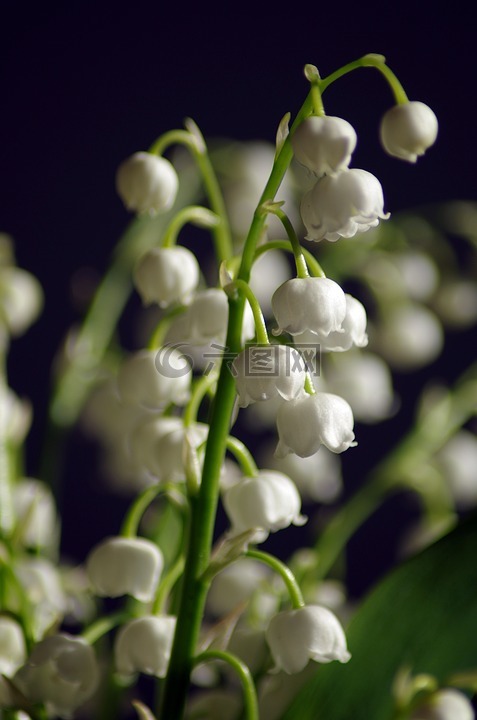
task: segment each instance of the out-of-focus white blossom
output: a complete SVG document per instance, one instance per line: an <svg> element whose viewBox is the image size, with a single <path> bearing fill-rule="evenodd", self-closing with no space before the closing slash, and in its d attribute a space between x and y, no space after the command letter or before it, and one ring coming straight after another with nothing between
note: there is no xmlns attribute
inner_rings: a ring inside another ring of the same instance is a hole
<svg viewBox="0 0 477 720"><path fill-rule="evenodd" d="M17 577L25 591L29 601L31 610L31 628L35 639L41 639L47 630L62 620L67 608L67 599L63 589L60 575L57 567L45 558L32 556L23 558L16 563L15 570ZM16 611L20 611L14 601L9 603L9 607Z"/></svg>
<svg viewBox="0 0 477 720"><path fill-rule="evenodd" d="M116 189L123 202L128 210L140 213L148 213L152 214L170 209L175 201L178 188L178 179L176 171L170 162L164 158L145 152L137 152L121 163L116 173Z"/></svg>
<svg viewBox="0 0 477 720"><path fill-rule="evenodd" d="M17 520L16 532L24 545L33 548L51 548L55 546L59 538L59 529L54 499L49 487L44 483L38 480L29 478L23 478L16 482L13 489L13 499L14 509Z"/></svg>
<svg viewBox="0 0 477 720"><path fill-rule="evenodd" d="M18 622L9 616L0 616L0 675L12 676L15 672L24 662L26 655L26 647L22 629Z"/></svg>
<svg viewBox="0 0 477 720"><path fill-rule="evenodd" d="M397 401L393 391L392 376L390 369L380 356L367 352L351 352L331 356L324 369L326 379L327 389L332 393L339 393L350 405L356 420L369 423L373 423L384 419L390 416L396 408Z"/></svg>
<svg viewBox="0 0 477 720"><path fill-rule="evenodd" d="M346 314L339 331L334 331L325 337L320 337L320 345L322 349L326 351L341 352L348 350L353 346L361 348L367 346L368 342L368 337L366 332L367 320L366 311L362 303L351 295L346 293Z"/></svg>
<svg viewBox="0 0 477 720"><path fill-rule="evenodd" d="M453 328L460 328L464 329L473 325L477 320L477 283L468 280L454 279L445 281L439 286L439 291L434 297L432 301L433 308L442 320L444 324Z"/></svg>
<svg viewBox="0 0 477 720"><path fill-rule="evenodd" d="M390 215L384 213L384 199L381 184L375 176L365 170L357 169L349 169L334 175L327 175L318 180L311 190L303 197L300 208L302 219L307 231L306 239L313 241L329 240L335 241L342 237L349 238L378 225L380 219L387 219Z"/></svg>
<svg viewBox="0 0 477 720"><path fill-rule="evenodd" d="M6 441L14 446L21 445L27 434L30 428L32 416L31 407L28 401L19 398L12 389L0 383L0 434Z"/></svg>
<svg viewBox="0 0 477 720"><path fill-rule="evenodd" d="M39 316L43 306L43 293L40 283L33 275L22 269L13 266L11 267L0 267L0 326L4 325L8 333L14 336L22 335Z"/></svg>
<svg viewBox="0 0 477 720"><path fill-rule="evenodd" d="M423 155L429 147L433 145L437 137L438 131L438 120L431 108L419 101L411 101L401 104L395 105L384 114L380 126L380 138L384 149L391 156L414 163L418 157Z"/></svg>
<svg viewBox="0 0 477 720"><path fill-rule="evenodd" d="M341 462L337 455L329 451L326 447L321 447L320 451L308 457L301 457L291 452L284 457L278 458L271 452L263 457L263 464L267 465L288 475L293 481L297 487L303 500L312 500L316 502L329 503L335 501L342 489Z"/></svg>
<svg viewBox="0 0 477 720"><path fill-rule="evenodd" d="M291 524L302 525L306 520L300 513L301 501L298 491L292 480L282 473L277 471L263 470L255 477L246 477L225 491L223 495L223 504L231 524L231 529L234 534L239 534L249 529L256 528L264 532L259 536L262 543L270 533L287 527Z"/></svg>
<svg viewBox="0 0 477 720"><path fill-rule="evenodd" d="M312 456L323 445L333 452L340 453L355 445L353 428L354 424L353 414L350 406L344 399L334 394L319 392L313 395L308 395L283 403L277 413L277 426L279 441L276 451L277 458L283 457L291 452L303 457Z"/></svg>
<svg viewBox="0 0 477 720"><path fill-rule="evenodd" d="M412 712L409 720L475 720L475 715L472 705L468 697L458 690L452 689L445 689L437 692L423 704Z"/></svg>
<svg viewBox="0 0 477 720"><path fill-rule="evenodd" d="M242 698L237 692L230 689L224 690L218 689L197 693L190 701L187 706L185 714L186 720L239 720L243 711L243 702Z"/></svg>
<svg viewBox="0 0 477 720"><path fill-rule="evenodd" d="M463 429L455 434L438 453L437 458L442 469L456 503L460 508L472 507L477 504L477 437L469 431Z"/></svg>
<svg viewBox="0 0 477 720"><path fill-rule="evenodd" d="M91 697L95 691L99 680L99 669L94 652L90 645L80 637L63 633L47 637L35 646L27 662L15 675L14 682L30 701L46 703L47 707L51 713L62 718L71 718L75 710Z"/></svg>
<svg viewBox="0 0 477 720"><path fill-rule="evenodd" d="M133 675L140 672L162 678L166 677L171 652L176 623L176 617L165 615L158 616L146 616L131 620L120 629L116 637L114 649L116 669L121 676Z"/></svg>
<svg viewBox="0 0 477 720"><path fill-rule="evenodd" d="M392 261L397 267L400 274L401 280L403 287L403 293L415 300L422 301L428 300L436 290L439 280L439 275L437 267L433 259L428 255L422 252L415 250L393 254Z"/></svg>
<svg viewBox="0 0 477 720"><path fill-rule="evenodd" d="M298 396L304 392L304 384L306 376L306 368L305 363L299 352L290 346L280 345L260 345L247 347L233 361L231 371L234 376L238 395L240 407L247 407L250 403L269 400L278 396L283 399L288 400Z"/></svg>
<svg viewBox="0 0 477 720"><path fill-rule="evenodd" d="M357 139L356 132L349 122L339 117L327 116L312 116L307 118L301 123L292 136L291 141L295 158L303 165L319 177L325 174L333 174L348 167L352 153L356 147Z"/></svg>
<svg viewBox="0 0 477 720"><path fill-rule="evenodd" d="M197 449L207 438L208 428L206 424L196 423L185 429L182 419L175 417L159 417L145 420L137 425L129 437L129 445L131 458L134 465L139 471L146 470L150 473L160 482L179 482L185 480L185 471L186 441L190 444L193 449Z"/></svg>
<svg viewBox="0 0 477 720"><path fill-rule="evenodd" d="M242 660L254 675L258 673L264 666L267 660L268 652L268 647L265 638L265 633L264 629L255 626L251 627L244 625L235 628L230 639L227 650Z"/></svg>
<svg viewBox="0 0 477 720"><path fill-rule="evenodd" d="M327 278L311 277L307 278L292 278L281 285L275 292L272 298L273 311L278 324L277 334L284 331L294 335L309 331L321 338L328 337L331 332L340 332L346 313L346 297L341 287L335 282Z"/></svg>
<svg viewBox="0 0 477 720"><path fill-rule="evenodd" d="M270 569L257 561L250 558L240 558L218 573L214 578L211 584L207 598L207 609L216 616L221 616L229 614L241 604L247 601L260 587L270 575Z"/></svg>
<svg viewBox="0 0 477 720"><path fill-rule="evenodd" d="M286 257L285 253L279 250L269 250L258 257L253 264L250 276L249 284L259 303L262 311L265 317L269 317L272 313L271 297L277 288L284 282L292 277L290 265Z"/></svg>
<svg viewBox="0 0 477 720"><path fill-rule="evenodd" d="M111 537L104 540L91 551L87 559L86 568L89 580L95 593L100 596L111 597L117 597L128 594L143 602L148 602L153 600L164 564L163 556L161 550L152 542L143 538L133 537Z"/></svg>
<svg viewBox="0 0 477 720"><path fill-rule="evenodd" d="M284 709L289 707L294 699L298 694L300 690L316 671L316 667L310 662L301 672L290 675L282 671L274 673L267 673L259 680L258 685L259 717L268 720L279 720L283 717Z"/></svg>
<svg viewBox="0 0 477 720"><path fill-rule="evenodd" d="M141 350L132 355L123 362L119 370L117 381L119 394L121 401L127 404L153 409L159 409L172 402L179 405L184 405L188 401L192 374L192 370L187 360L182 353L172 347L163 347L156 350Z"/></svg>
<svg viewBox="0 0 477 720"><path fill-rule="evenodd" d="M155 303L164 308L174 303L187 301L198 285L200 272L199 266L195 255L185 247L175 246L176 247L154 248L150 250L141 257L134 271L134 284L145 305Z"/></svg>
<svg viewBox="0 0 477 720"><path fill-rule="evenodd" d="M346 639L342 626L336 617L329 609L319 606L310 605L294 610L283 611L272 618L266 632L266 637L277 669L282 669L289 674L298 673L306 667L310 659L320 663L327 663L336 660L346 664L351 656L347 649Z"/></svg>
<svg viewBox="0 0 477 720"><path fill-rule="evenodd" d="M373 339L373 346L377 348L392 367L403 371L415 369L424 366L436 359L441 352L444 340L442 327L436 315L424 306L417 303L407 302L388 309L381 319L379 324L375 329L375 335Z"/></svg>

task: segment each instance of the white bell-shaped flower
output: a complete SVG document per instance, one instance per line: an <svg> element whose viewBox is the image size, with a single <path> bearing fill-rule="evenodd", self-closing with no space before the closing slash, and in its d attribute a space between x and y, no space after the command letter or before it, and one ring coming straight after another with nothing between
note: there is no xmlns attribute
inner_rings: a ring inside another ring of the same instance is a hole
<svg viewBox="0 0 477 720"><path fill-rule="evenodd" d="M151 409L159 409L170 403L182 405L188 401L192 372L191 367L185 356L175 348L167 346L155 350L142 350L135 353L125 360L119 370L117 381L118 391L122 402L135 406L139 406Z"/></svg>
<svg viewBox="0 0 477 720"><path fill-rule="evenodd" d="M296 336L308 330L321 338L326 337L333 332L340 332L346 315L346 297L341 287L331 279L318 277L292 278L281 285L275 292L272 298L272 307L278 326L277 334L284 331Z"/></svg>
<svg viewBox="0 0 477 720"><path fill-rule="evenodd" d="M23 478L16 483L13 488L13 501L17 523L16 532L24 545L33 548L49 548L54 547L59 537L59 530L54 499L49 487L44 483L38 480L29 478Z"/></svg>
<svg viewBox="0 0 477 720"><path fill-rule="evenodd" d="M383 212L384 201L382 187L378 179L370 173L361 169L349 169L332 176L328 175L320 178L310 191L303 197L300 208L302 219L307 231L306 239L313 241L329 240L335 241L342 237L349 238L378 225L380 219L387 219L390 215Z"/></svg>
<svg viewBox="0 0 477 720"><path fill-rule="evenodd" d="M277 413L277 428L279 436L279 441L276 451L277 458L283 457L292 452L302 457L312 456L323 445L333 452L340 453L355 445L353 428L354 424L353 414L350 406L344 399L334 394L319 392L313 395L306 395L282 404Z"/></svg>
<svg viewBox="0 0 477 720"><path fill-rule="evenodd" d="M213 579L207 597L207 609L217 617L230 614L239 605L249 600L254 593L270 577L270 568L252 558L242 557L220 571Z"/></svg>
<svg viewBox="0 0 477 720"><path fill-rule="evenodd" d="M337 352L342 352L348 350L354 346L362 348L368 345L368 337L366 332L367 320L366 310L360 301L349 294L345 294L346 302L346 314L341 326L341 330L332 332L325 337L320 337L320 345L322 350Z"/></svg>
<svg viewBox="0 0 477 720"><path fill-rule="evenodd" d="M171 335L172 339L182 340L186 343L191 343L198 346L204 346L214 342L220 344L224 344L227 329L228 317L228 303L227 296L221 288L208 288L195 294L185 312L178 319L177 332ZM255 327L252 310L248 302L246 302L244 313L242 331L242 338L244 342L254 337L255 333Z"/></svg>
<svg viewBox="0 0 477 720"><path fill-rule="evenodd" d="M280 250L270 250L260 255L254 262L250 274L249 284L260 305L262 312L265 317L270 317L272 313L271 298L276 289L284 282L292 277L291 266L285 253Z"/></svg>
<svg viewBox="0 0 477 720"><path fill-rule="evenodd" d="M121 676L129 676L140 672L162 678L166 676L168 666L170 658L177 617L162 615L160 616L146 616L131 620L120 629L116 637L114 649L116 669Z"/></svg>
<svg viewBox="0 0 477 720"><path fill-rule="evenodd" d="M5 324L8 332L15 336L23 334L38 317L43 307L43 292L40 284L34 276L22 269L15 267L1 267L0 272L0 326Z"/></svg>
<svg viewBox="0 0 477 720"><path fill-rule="evenodd" d="M37 557L29 555L16 562L15 572L31 604L31 628L35 639L42 638L46 632L55 624L60 624L67 610L67 599L57 566L43 557ZM13 602L9 602L9 607L20 613L21 608L17 607L18 599L16 596Z"/></svg>
<svg viewBox="0 0 477 720"><path fill-rule="evenodd" d="M143 602L148 602L153 600L164 564L163 556L161 550L152 542L143 538L133 537L111 537L104 540L91 551L87 559L86 568L89 580L95 593L100 596L107 597L117 597L127 594Z"/></svg>
<svg viewBox="0 0 477 720"><path fill-rule="evenodd" d="M164 308L176 302L185 303L198 284L200 273L199 265L195 256L190 250L181 246L154 248L150 250L141 257L134 271L134 283L145 305L155 303Z"/></svg>
<svg viewBox="0 0 477 720"><path fill-rule="evenodd" d="M185 429L182 419L175 417L159 417L157 418L150 418L138 424L132 432L129 438L130 455L134 466L141 470L146 470L150 473L160 482L180 482L185 480L186 472L185 473L186 441L195 450L207 439L208 428L207 424L196 423Z"/></svg>
<svg viewBox="0 0 477 720"><path fill-rule="evenodd" d="M301 499L297 489L292 480L281 472L269 470L263 470L255 477L246 477L227 489L223 495L223 501L224 507L231 524L232 534L238 534L254 528L264 531L256 536L261 543L268 537L269 532L273 532L291 525L303 525L306 520L300 513L301 507Z"/></svg>
<svg viewBox="0 0 477 720"><path fill-rule="evenodd" d="M325 174L333 174L348 167L352 153L356 147L357 137L354 128L344 119L331 116L311 116L302 122L292 136L291 141L295 157L299 162L319 177Z"/></svg>
<svg viewBox="0 0 477 720"><path fill-rule="evenodd" d="M10 678L15 672L24 662L26 655L26 647L22 629L18 622L9 616L0 616L0 675L5 675Z"/></svg>
<svg viewBox="0 0 477 720"><path fill-rule="evenodd" d="M384 114L380 126L380 139L384 149L391 156L415 163L418 157L423 155L429 147L433 145L436 140L438 132L438 120L432 109L422 102L416 101L412 101L401 104L395 105Z"/></svg>
<svg viewBox="0 0 477 720"><path fill-rule="evenodd" d="M235 358L232 364L231 371L235 378L240 407L247 407L250 403L267 400L278 397L289 400L300 395L304 390L304 384L306 376L306 368L304 360L298 351L290 346L278 345L259 345L247 347Z"/></svg>
<svg viewBox="0 0 477 720"><path fill-rule="evenodd" d="M99 679L99 669L93 649L84 639L63 633L49 636L35 646L27 662L15 675L14 682L20 690L30 701L46 703L49 712L62 718L71 718L75 710L91 697L96 689Z"/></svg>
<svg viewBox="0 0 477 720"><path fill-rule="evenodd" d="M453 689L445 689L437 692L428 700L411 713L409 720L475 720L475 714L470 700L460 691Z"/></svg>
<svg viewBox="0 0 477 720"><path fill-rule="evenodd" d="M424 305L414 302L405 302L396 305L386 310L375 329L374 340L375 345L390 365L395 368L404 371L422 367L436 359L442 350L444 339L444 333L440 322L435 314Z"/></svg>
<svg viewBox="0 0 477 720"><path fill-rule="evenodd" d="M311 605L294 610L283 611L272 618L266 632L266 636L277 670L281 669L290 674L298 673L305 668L310 659L320 663L327 663L336 660L346 664L351 656L347 649L345 633L337 617L327 608L315 605Z"/></svg>
<svg viewBox="0 0 477 720"><path fill-rule="evenodd" d="M477 458L477 437L474 433L463 429L456 433L437 454L437 459L449 485L452 494L459 508L469 508L477 505L477 485L476 478Z"/></svg>
<svg viewBox="0 0 477 720"><path fill-rule="evenodd" d="M135 212L152 214L170 209L176 198L178 187L178 179L176 171L170 162L164 158L147 152L137 152L128 158L119 166L116 176L116 189L127 209Z"/></svg>

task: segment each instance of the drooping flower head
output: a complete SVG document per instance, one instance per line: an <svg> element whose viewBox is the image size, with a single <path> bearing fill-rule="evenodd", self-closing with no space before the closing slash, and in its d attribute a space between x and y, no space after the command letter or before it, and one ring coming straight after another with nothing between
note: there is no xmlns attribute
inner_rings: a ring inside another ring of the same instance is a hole
<svg viewBox="0 0 477 720"><path fill-rule="evenodd" d="M332 174L347 168L352 154L356 146L357 140L356 132L350 124L342 118L330 116L313 116L306 119L301 123L292 136L291 141L295 157L299 162L319 177L325 174Z"/></svg>
<svg viewBox="0 0 477 720"><path fill-rule="evenodd" d="M145 305L155 303L164 308L174 303L187 301L192 292L196 289L199 279L199 266L195 255L185 247L175 246L176 247L153 248L142 256L134 271L134 283Z"/></svg>
<svg viewBox="0 0 477 720"><path fill-rule="evenodd" d="M308 330L319 338L326 337L331 333L340 331L346 315L346 301L345 294L340 286L331 279L318 277L294 278L286 281L275 292L272 298L272 308L278 324L277 334L284 331L296 336Z"/></svg>
<svg viewBox="0 0 477 720"><path fill-rule="evenodd" d="M438 131L438 120L431 108L419 101L413 101L395 105L384 114L380 126L380 140L386 152L392 156L409 162L416 163L418 157L423 155L429 147L433 145L437 137Z"/></svg>
<svg viewBox="0 0 477 720"><path fill-rule="evenodd" d="M133 211L152 214L170 209L175 201L178 188L178 179L176 171L170 162L164 158L147 152L137 152L128 158L119 166L116 176L116 188L127 209Z"/></svg>

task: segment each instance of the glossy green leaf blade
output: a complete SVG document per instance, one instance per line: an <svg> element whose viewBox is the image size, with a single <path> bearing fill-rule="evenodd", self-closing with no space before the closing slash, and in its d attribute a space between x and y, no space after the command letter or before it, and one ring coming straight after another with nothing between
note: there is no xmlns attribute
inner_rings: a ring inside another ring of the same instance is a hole
<svg viewBox="0 0 477 720"><path fill-rule="evenodd" d="M335 662L318 668L316 673L299 694L282 720L391 720L393 704L391 688L397 670L408 665L413 672L433 673L442 683L454 672L477 667L477 517L471 517L444 538L392 572L367 597L348 628L347 635L352 658L346 666Z"/></svg>

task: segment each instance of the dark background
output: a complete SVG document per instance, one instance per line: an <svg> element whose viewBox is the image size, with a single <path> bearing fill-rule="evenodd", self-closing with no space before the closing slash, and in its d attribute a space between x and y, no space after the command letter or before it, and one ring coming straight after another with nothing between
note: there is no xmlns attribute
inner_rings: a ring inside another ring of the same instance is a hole
<svg viewBox="0 0 477 720"><path fill-rule="evenodd" d="M44 315L25 337L16 341L8 363L12 388L34 401L35 419L28 443L27 471L37 473L52 358L68 326L79 317L70 288L77 269L89 267L102 274L118 238L129 218L114 190L114 173L120 161L136 150L145 149L161 133L181 125L185 116L193 117L206 137L274 140L278 122L286 111L297 112L308 89L302 71L305 62L316 64L323 75L368 52L384 53L410 97L430 104L441 121L437 145L414 167L384 155L376 138L380 115L392 102L391 93L376 71L360 70L328 90L325 100L328 113L348 118L360 136L353 163L376 174L384 184L387 209L394 211L449 199L474 199L476 162L475 29L456 4L443 13L432 3L343 3L263 4L224 3L219 9L207 3L150 2L138 0L123 6L97 2L42 3L35 10L21 2L2 2L0 24L0 230L13 235L19 265L37 276L45 289ZM118 500L92 495L96 480L91 447L78 439L66 473L67 499L64 523L65 550L80 559L107 526L114 533ZM357 548L356 594L369 584L392 559L392 544L402 519L398 511L375 518ZM452 377L465 363L465 351L447 357L437 372ZM352 462L366 464L366 452L377 448L372 430L362 429L360 457ZM415 387L402 380L404 392L412 395ZM374 545L373 562L366 551ZM99 512L102 525L93 522ZM375 537L381 538L377 554Z"/></svg>

